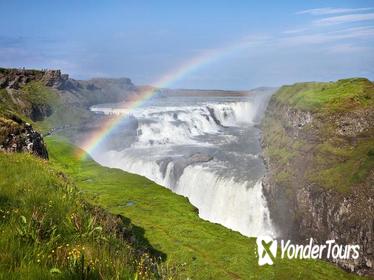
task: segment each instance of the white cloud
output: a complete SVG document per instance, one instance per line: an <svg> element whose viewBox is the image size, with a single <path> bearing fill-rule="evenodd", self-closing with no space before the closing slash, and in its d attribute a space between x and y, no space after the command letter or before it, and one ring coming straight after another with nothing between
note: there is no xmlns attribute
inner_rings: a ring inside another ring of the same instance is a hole
<svg viewBox="0 0 374 280"><path fill-rule="evenodd" d="M291 34L302 33L308 31L308 28L299 28L297 29L292 29L283 31L282 33L287 34Z"/></svg>
<svg viewBox="0 0 374 280"><path fill-rule="evenodd" d="M315 16L321 15L340 14L348 13L352 13L366 11L374 9L372 8L334 8L328 7L330 8L320 8L304 10L298 12L295 14L304 14L317 15Z"/></svg>
<svg viewBox="0 0 374 280"><path fill-rule="evenodd" d="M314 33L284 37L280 39L281 44L289 46L298 45L306 45L310 44L311 45L329 43L349 39L367 39L374 38L374 27L370 26L362 27L348 28L340 30L327 32Z"/></svg>
<svg viewBox="0 0 374 280"><path fill-rule="evenodd" d="M352 14L325 18L313 21L314 25L332 25L348 23L363 21L369 21L374 20L374 13L367 13L365 14Z"/></svg>
<svg viewBox="0 0 374 280"><path fill-rule="evenodd" d="M327 49L330 53L335 53L333 54L339 53L343 54L352 53L360 53L372 51L371 47L359 46L352 44L338 44L332 46Z"/></svg>

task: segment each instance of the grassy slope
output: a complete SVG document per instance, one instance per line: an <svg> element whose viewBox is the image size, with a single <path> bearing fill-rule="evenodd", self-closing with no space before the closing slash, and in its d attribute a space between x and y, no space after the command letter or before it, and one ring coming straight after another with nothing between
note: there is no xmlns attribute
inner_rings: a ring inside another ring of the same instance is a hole
<svg viewBox="0 0 374 280"><path fill-rule="evenodd" d="M22 90L22 94L26 93L27 99L33 104L47 104L52 107L53 113L42 121L37 122L33 123L34 127L39 130L43 133L53 128L60 127L64 125L72 126L74 127L79 126L82 122L87 120L91 116L90 112L83 108L78 105L73 105L65 103L63 99L53 90L43 85L39 82L29 82Z"/></svg>
<svg viewBox="0 0 374 280"><path fill-rule="evenodd" d="M184 275L191 275L198 279L216 278L220 279L279 278L283 279L296 278L304 279L349 278L353 277L328 263L311 261L281 261L272 267L258 267L255 252L255 242L223 227L200 220L194 209L185 198L176 195L144 178L117 170L102 167L90 160L81 162L75 156L72 146L55 139L48 139L52 163L69 174L81 189L85 191L86 198L105 207L114 213L120 213L128 217L138 226L133 228L146 245L148 240L154 248L167 254L167 262L184 264ZM34 189L28 195L41 201L47 205L53 196L51 213L60 213L69 217L71 209L77 209L73 204L64 211L57 205L65 203L61 199L63 192L58 188L50 190L50 182L58 178L48 171L48 165L44 163L40 166L32 156L18 155L9 155L0 158L1 170L6 170L1 175L1 194L10 186L19 191L12 193L13 198L23 198L21 189ZM0 262L12 266L13 255L20 251L22 260L16 264L14 277L19 273L25 275L31 272L35 279L49 274L46 266L35 263L39 259L35 255L38 249L48 256L49 245L44 243L32 244L31 248L15 239L15 243L7 243L12 232L21 218L16 215L2 223L2 230L8 234L2 236L2 246L17 245L16 249L8 247L5 253L9 251L8 262ZM43 130L63 124L73 124L85 114L65 105L59 100L48 97L48 88L35 84L28 88L32 102L52 103L54 114L41 123L35 123L34 126ZM19 208L30 216L33 210L29 204L27 208ZM8 109L12 101L4 97L5 107L0 110ZM63 241L74 239L74 235L63 234ZM134 269L130 266L122 268L125 273ZM83 209L79 208L82 216L88 215ZM0 270L4 271L10 269L6 265ZM52 220L58 222L61 217L57 216ZM12 111L17 112L18 107L12 107ZM93 251L98 250L97 246L93 244ZM44 92L39 100L38 92ZM80 239L77 243L87 242ZM35 172L29 171L35 168Z"/></svg>
<svg viewBox="0 0 374 280"><path fill-rule="evenodd" d="M347 279L355 277L337 268L332 264L321 261L278 260L274 266L259 267L257 263L255 239L245 237L224 227L201 220L198 216L194 207L189 204L186 198L181 197L141 176L127 173L117 169L112 169L100 166L91 159L80 161L77 151L70 145L55 138L48 138L48 146L52 163L62 169L74 179L76 183L90 201L106 208L111 212L121 214L129 218L136 227L138 234L144 236L154 248L166 254L168 264L179 263L185 265L181 276L191 276L195 279L318 279Z"/></svg>
<svg viewBox="0 0 374 280"><path fill-rule="evenodd" d="M63 174L60 169L55 167L49 162L28 154L15 153L10 154L0 152L0 279L136 279L173 279L178 272L179 267L160 264L158 260L147 253L142 245L131 240L133 226L127 221L106 213L103 209L92 207L84 200L72 181ZM124 239L116 232L117 228L126 234Z"/></svg>
<svg viewBox="0 0 374 280"><path fill-rule="evenodd" d="M66 125L76 127L80 125L81 123L87 121L92 116L89 111L77 104L75 105L68 104L60 97L64 94L59 94L54 90L45 86L39 81L31 81L14 93L14 97L19 101L19 104L15 104L5 89L0 89L0 117L7 113L15 114L25 121L30 123L38 130L43 133L48 131L53 128L60 127ZM42 105L51 107L53 113L42 121L34 122L22 112L30 110L31 106L44 106Z"/></svg>
<svg viewBox="0 0 374 280"><path fill-rule="evenodd" d="M5 130L5 126L4 123L8 123L9 127L13 121L9 120L9 116L11 115L15 115L28 122L32 121L21 113L21 108L15 104L12 100L10 96L5 89L0 89L0 122L3 123L3 127ZM6 135L6 131L0 131L0 137Z"/></svg>
<svg viewBox="0 0 374 280"><path fill-rule="evenodd" d="M158 264L155 260L141 253L142 249L126 240L118 237L113 229L119 227L131 231L131 224L123 223L119 219L106 214L102 210L92 209L82 200L73 183L66 178L59 169L54 168L48 162L27 154L5 154L0 151L0 279L82 279L88 277L92 279L132 279L136 277L143 279L140 274L164 277L173 276L175 267L168 268ZM11 133L17 133L21 127L9 117L15 115L32 124L37 128L46 130L62 124L74 124L88 113L82 109L63 104L56 92L36 81L31 81L20 90L12 93L14 100L5 89L0 89L0 140ZM30 110L32 106L49 106L53 108L54 113L42 122L32 122L24 113Z"/></svg>
<svg viewBox="0 0 374 280"><path fill-rule="evenodd" d="M13 109L15 105L14 106L13 102L5 89L0 89L0 116L9 111Z"/></svg>
<svg viewBox="0 0 374 280"><path fill-rule="evenodd" d="M56 93L47 87L43 85L42 84L41 82L37 82L33 81L35 82L30 82L24 86L23 87L21 93L19 93L19 98L22 98L27 101L34 105L42 105L46 104L52 106L53 106L58 103L58 97Z"/></svg>
<svg viewBox="0 0 374 280"><path fill-rule="evenodd" d="M54 107L59 103L59 99L56 93L52 90L47 87L43 86L41 82L32 81L27 84L21 89L13 92L13 100L10 95L6 89L0 89L0 115L7 113L12 113L19 116L26 121L32 122L28 117L24 115L24 112L30 111L32 106L47 106Z"/></svg>
<svg viewBox="0 0 374 280"><path fill-rule="evenodd" d="M47 162L28 154L0 154L0 279L84 279L81 277L90 277L90 279L99 279L102 274L108 279L115 277L118 272L125 280L135 274L134 255L127 243L115 237L113 233L104 233L102 225L96 219L81 203L80 196L70 181L65 178L59 170L54 168Z"/></svg>
<svg viewBox="0 0 374 280"><path fill-rule="evenodd" d="M309 138L291 137L287 132L288 127L284 119L275 112L269 112L263 122L264 139L265 147L264 151L272 163L283 167L276 172L275 180L282 186L289 186L295 175L295 165L299 166L300 158L309 158L309 164L303 177L311 183L317 183L321 186L334 189L341 192L349 192L352 186L359 184L365 181L369 173L374 167L374 128L357 138L353 144L349 140L337 135L335 125L333 121L339 114L374 108L374 84L366 79L356 78L327 83L300 83L290 86L283 86L272 98L273 104L287 105L295 109L312 112L315 118L319 119L323 126L319 128L318 133L321 140L312 142ZM301 132L312 135L316 133L313 127L306 125Z"/></svg>
<svg viewBox="0 0 374 280"><path fill-rule="evenodd" d="M278 102L290 105L295 108L307 111L311 111L325 113L345 112L349 110L353 110L359 108L364 108L374 106L374 100L373 95L374 87L373 83L364 78L352 78L348 79L339 80L336 82L322 83L315 82L299 83L289 86L284 86L276 93L275 98Z"/></svg>

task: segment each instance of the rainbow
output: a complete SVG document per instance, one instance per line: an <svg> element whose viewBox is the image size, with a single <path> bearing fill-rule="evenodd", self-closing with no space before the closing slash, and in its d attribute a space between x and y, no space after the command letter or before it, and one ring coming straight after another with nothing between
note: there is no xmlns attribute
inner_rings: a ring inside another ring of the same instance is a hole
<svg viewBox="0 0 374 280"><path fill-rule="evenodd" d="M208 51L189 60L178 68L164 75L159 79L152 83L152 89L146 90L143 91L124 103L126 110L119 115L111 117L102 125L102 127L87 137L82 146L82 147L88 154L92 153L115 128L130 115L133 110L140 107L148 100L158 92L153 88L166 88L187 76L191 73L208 64L219 59L221 59L248 47L253 44L247 40L242 40L238 42L225 47ZM83 158L86 154L84 152Z"/></svg>

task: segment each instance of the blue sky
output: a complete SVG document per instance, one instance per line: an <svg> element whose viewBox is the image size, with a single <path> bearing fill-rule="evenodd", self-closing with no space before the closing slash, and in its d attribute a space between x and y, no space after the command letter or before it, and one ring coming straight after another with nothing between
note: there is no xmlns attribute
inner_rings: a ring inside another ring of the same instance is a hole
<svg viewBox="0 0 374 280"><path fill-rule="evenodd" d="M129 77L137 84L152 84L165 74L173 71L201 54L214 52L219 53L169 86L191 88L249 89L259 86L274 86L296 82L316 80L325 81L360 75L374 80L374 1L285 0L281 1L208 1L155 1L36 1L0 0L0 25L0 67L60 68L74 78L83 79L94 77ZM220 48L226 49L225 55L220 54ZM236 48L238 43L245 47Z"/></svg>

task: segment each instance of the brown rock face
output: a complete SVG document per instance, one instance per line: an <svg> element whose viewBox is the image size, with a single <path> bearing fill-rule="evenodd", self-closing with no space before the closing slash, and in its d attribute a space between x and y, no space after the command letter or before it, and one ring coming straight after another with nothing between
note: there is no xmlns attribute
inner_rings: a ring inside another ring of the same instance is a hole
<svg viewBox="0 0 374 280"><path fill-rule="evenodd" d="M16 116L12 115L7 119L3 117L0 117L0 150L8 152L28 152L36 155L44 159L48 159L48 153L42 137L39 133L34 130L30 124L26 123Z"/></svg>
<svg viewBox="0 0 374 280"><path fill-rule="evenodd" d="M68 87L69 76L66 74L61 74L61 70L40 70L18 69L4 69L0 68L0 88L14 89L17 90L26 84L31 81L41 81L44 85L49 87L53 87L57 89L63 89L67 85Z"/></svg>
<svg viewBox="0 0 374 280"><path fill-rule="evenodd" d="M42 71L36 70L14 69L0 69L0 89L5 89L6 93L11 101L15 105L14 109L25 115L33 121L41 121L52 114L53 110L52 106L48 101L44 99L43 94L40 94L40 100L35 101L30 98L30 94L24 91L24 86L31 82L38 82L38 85L42 85L46 87L50 87L52 93L52 89L60 89L69 85L68 75L61 74L60 70L48 70ZM39 93L35 90L34 97Z"/></svg>
<svg viewBox="0 0 374 280"><path fill-rule="evenodd" d="M335 240L337 244L348 245L360 244L360 254L358 259L350 259L330 260L345 269L359 274L374 275L374 169L371 168L374 154L373 138L374 134L374 110L370 108L324 115L298 110L272 100L269 104L262 126L263 130L263 142L264 156L268 169L264 184L264 192L268 202L272 220L280 234L279 239L290 239L299 243L307 242L312 237L318 244L323 244L328 240ZM359 165L357 174L350 172ZM346 168L346 173L340 171L340 168Z"/></svg>
<svg viewBox="0 0 374 280"><path fill-rule="evenodd" d="M41 80L45 86L52 87L62 90L72 86L74 86L69 83L69 78L68 74L61 74L61 70L46 70Z"/></svg>

